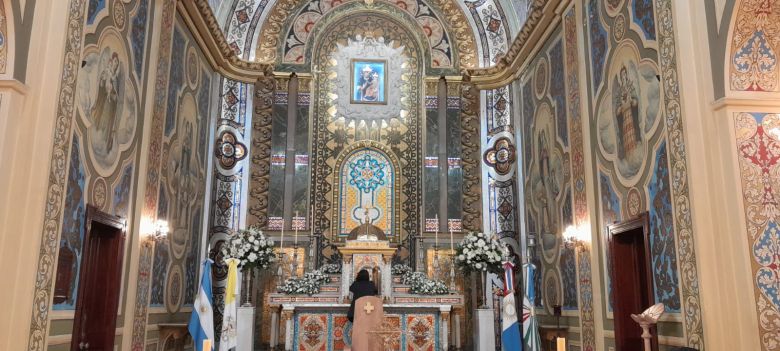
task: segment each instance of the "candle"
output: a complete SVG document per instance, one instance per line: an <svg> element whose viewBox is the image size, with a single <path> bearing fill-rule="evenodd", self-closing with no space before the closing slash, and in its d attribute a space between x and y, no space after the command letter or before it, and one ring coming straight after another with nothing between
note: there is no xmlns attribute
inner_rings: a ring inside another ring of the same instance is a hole
<svg viewBox="0 0 780 351"><path fill-rule="evenodd" d="M435 246L438 250L438 235L440 222L439 221L438 215L436 215L435 220L436 218L436 223L437 227L435 233Z"/></svg>
<svg viewBox="0 0 780 351"><path fill-rule="evenodd" d="M449 228L450 238L450 244L451 254L454 255L454 244L453 233L453 229L451 228Z"/></svg>
<svg viewBox="0 0 780 351"><path fill-rule="evenodd" d="M557 339L557 351L566 351L566 342L565 338L559 337Z"/></svg>
<svg viewBox="0 0 780 351"><path fill-rule="evenodd" d="M208 339L204 339L206 340L203 340L202 349L204 351L211 351L212 347L212 340Z"/></svg>
<svg viewBox="0 0 780 351"><path fill-rule="evenodd" d="M284 234L284 225L281 231L280 248L280 252L283 253Z"/></svg>
<svg viewBox="0 0 780 351"><path fill-rule="evenodd" d="M299 213L300 212L296 211L296 216L293 221L294 228L295 230L294 243L296 248L297 248L298 242L298 226L294 224L296 223L294 221L299 217Z"/></svg>

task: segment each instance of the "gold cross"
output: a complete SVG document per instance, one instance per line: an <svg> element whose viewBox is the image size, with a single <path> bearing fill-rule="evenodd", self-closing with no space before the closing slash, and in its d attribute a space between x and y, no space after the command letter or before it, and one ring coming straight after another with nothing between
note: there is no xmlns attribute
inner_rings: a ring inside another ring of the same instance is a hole
<svg viewBox="0 0 780 351"><path fill-rule="evenodd" d="M364 307L365 312L366 310L366 314L371 314L371 312L375 309L373 305L369 302L368 301Z"/></svg>

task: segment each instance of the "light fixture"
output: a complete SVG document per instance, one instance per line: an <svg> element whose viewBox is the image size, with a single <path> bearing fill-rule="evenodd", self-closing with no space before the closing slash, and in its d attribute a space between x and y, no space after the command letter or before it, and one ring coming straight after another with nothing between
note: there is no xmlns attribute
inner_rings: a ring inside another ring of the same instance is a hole
<svg viewBox="0 0 780 351"><path fill-rule="evenodd" d="M165 239L167 236L169 232L169 226L167 221L161 220L157 220L155 223L155 230L152 236L156 242Z"/></svg>
<svg viewBox="0 0 780 351"><path fill-rule="evenodd" d="M569 225L563 233L563 237L566 242L576 245L583 245L590 242L590 238L586 235L585 231L573 225Z"/></svg>

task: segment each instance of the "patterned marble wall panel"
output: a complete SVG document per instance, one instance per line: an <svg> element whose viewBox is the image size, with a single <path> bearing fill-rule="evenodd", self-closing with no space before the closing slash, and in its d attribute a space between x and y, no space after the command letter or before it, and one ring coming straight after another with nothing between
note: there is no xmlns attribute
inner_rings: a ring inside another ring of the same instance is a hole
<svg viewBox="0 0 780 351"><path fill-rule="evenodd" d="M780 185L778 174L780 157L780 136L778 132L780 125L780 115L760 113L737 113L735 117L736 144L739 162L748 239L753 277L760 339L763 351L776 350L780 340L774 326L780 318L780 296L777 289L778 275L777 267L778 259L778 215L776 207L776 191Z"/></svg>
<svg viewBox="0 0 780 351"><path fill-rule="evenodd" d="M772 24L780 22L780 3L773 1L749 0L743 0L738 2L735 12L735 20L732 26L729 61L728 67L731 90L736 91L769 92L780 92L780 70L778 66L778 53L780 49L780 28Z"/></svg>

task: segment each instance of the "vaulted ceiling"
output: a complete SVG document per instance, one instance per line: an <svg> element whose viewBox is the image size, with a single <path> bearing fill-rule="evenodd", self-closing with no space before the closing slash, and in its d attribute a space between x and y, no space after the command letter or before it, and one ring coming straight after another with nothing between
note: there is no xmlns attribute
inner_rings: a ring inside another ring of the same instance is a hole
<svg viewBox="0 0 780 351"><path fill-rule="evenodd" d="M304 56L304 48L313 36L308 35L314 26L333 9L349 3L358 2L369 4L380 2L395 6L409 14L409 18L428 38L431 49L439 48L441 52L447 52L451 49L459 51L456 55L460 58L460 68L492 67L498 57L506 52L525 21L529 0L208 0L229 45L244 60L279 64L294 61ZM444 54L434 61L444 66L450 63Z"/></svg>

